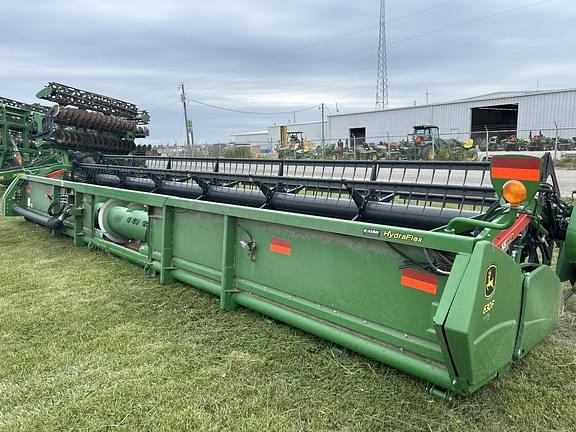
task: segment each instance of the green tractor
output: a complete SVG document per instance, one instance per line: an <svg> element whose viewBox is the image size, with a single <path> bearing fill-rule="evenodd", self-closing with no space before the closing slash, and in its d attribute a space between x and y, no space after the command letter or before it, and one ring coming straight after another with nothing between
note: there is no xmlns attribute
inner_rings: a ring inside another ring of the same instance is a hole
<svg viewBox="0 0 576 432"><path fill-rule="evenodd" d="M478 155L472 140L468 140L464 143L454 139L446 139L440 138L439 127L432 125L418 125L413 127L413 133L408 136L407 140L402 142L399 148L400 154L400 158L406 160L461 160L472 161L478 159Z"/></svg>
<svg viewBox="0 0 576 432"><path fill-rule="evenodd" d="M365 143L356 147L355 152L352 153L352 159L359 160L370 160L375 161L381 158L380 157L378 151L374 148L373 144Z"/></svg>
<svg viewBox="0 0 576 432"><path fill-rule="evenodd" d="M312 158L317 159L342 160L367 160L376 161L382 159L388 159L389 154L387 144L382 143L376 144L364 142L355 146L357 147L350 147L348 143L344 143L341 139L335 144L327 144L324 148L318 147L314 150Z"/></svg>

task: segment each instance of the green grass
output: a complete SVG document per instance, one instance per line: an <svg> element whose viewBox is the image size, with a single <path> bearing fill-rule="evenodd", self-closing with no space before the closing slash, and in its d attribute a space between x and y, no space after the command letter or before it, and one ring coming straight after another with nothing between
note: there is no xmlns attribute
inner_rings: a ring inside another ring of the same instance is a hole
<svg viewBox="0 0 576 432"><path fill-rule="evenodd" d="M0 218L0 429L8 431L77 430L113 430L164 431L197 430L291 431L314 430L347 431L381 430L468 431L571 431L576 430L576 307L571 303L558 332L511 369L510 373L471 396L446 403L424 393L424 382L357 355L345 355L328 343L283 325L268 323L261 315L242 309L233 313L220 312L216 298L185 285L161 286L156 279L143 277L143 269L101 252L74 248L70 240L52 237L47 231L17 218Z"/></svg>

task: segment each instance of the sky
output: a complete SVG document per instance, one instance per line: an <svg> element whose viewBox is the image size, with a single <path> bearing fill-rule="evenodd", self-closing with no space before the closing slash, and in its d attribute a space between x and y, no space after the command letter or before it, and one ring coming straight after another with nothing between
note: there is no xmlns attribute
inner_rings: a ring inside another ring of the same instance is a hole
<svg viewBox="0 0 576 432"><path fill-rule="evenodd" d="M265 130L268 125L289 123L295 116L298 122L321 120L320 104L325 103L327 115L375 109L379 0L293 0L289 2L269 0L156 0L38 0L31 2L2 2L3 35L0 39L0 95L25 102L38 102L33 95L51 80L132 102L151 113L149 144L184 144L185 132L178 83L184 81L189 100L188 110L197 144L229 142L233 133ZM576 2L572 0L449 0L387 0L387 45L390 107L430 103L459 99L490 92L575 87ZM245 112L218 110L193 101Z"/></svg>

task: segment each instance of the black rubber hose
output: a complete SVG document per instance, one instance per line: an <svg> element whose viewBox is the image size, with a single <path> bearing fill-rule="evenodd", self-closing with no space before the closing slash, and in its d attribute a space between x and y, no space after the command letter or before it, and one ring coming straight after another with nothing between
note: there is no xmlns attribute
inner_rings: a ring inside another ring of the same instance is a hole
<svg viewBox="0 0 576 432"><path fill-rule="evenodd" d="M50 217L39 214L15 205L11 208L15 213L23 217L27 220L34 223L48 227L52 229L59 228L62 224L62 222L58 222L58 217Z"/></svg>
<svg viewBox="0 0 576 432"><path fill-rule="evenodd" d="M51 217L45 216L31 211L15 205L11 208L15 213L23 217L27 220L34 223L44 226L50 229L59 229L63 226L63 221L70 216L69 212L70 206L66 207L59 215Z"/></svg>

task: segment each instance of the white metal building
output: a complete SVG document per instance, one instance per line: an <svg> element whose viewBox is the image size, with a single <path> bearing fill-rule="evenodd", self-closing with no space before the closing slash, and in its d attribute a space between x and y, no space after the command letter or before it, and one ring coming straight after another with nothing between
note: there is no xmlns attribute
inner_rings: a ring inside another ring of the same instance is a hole
<svg viewBox="0 0 576 432"><path fill-rule="evenodd" d="M239 145L265 145L269 144L269 135L267 130L263 131L250 132L234 134L232 136L234 144Z"/></svg>
<svg viewBox="0 0 576 432"><path fill-rule="evenodd" d="M232 136L234 144L239 145L243 145L260 146L260 150L263 154L274 150L280 141L280 129L281 125L274 125L268 127L267 131L262 131L234 134ZM304 140L310 141L315 145L320 145L322 141L322 122L304 122L288 124L288 133L301 132ZM328 141L327 130L328 132L328 122L325 122L324 126L325 140Z"/></svg>
<svg viewBox="0 0 576 432"><path fill-rule="evenodd" d="M442 135L463 140L470 137L482 138L487 134L504 136L513 134L522 137L528 137L531 131L535 134L541 132L547 136L555 136L557 131L560 137L570 138L576 136L576 89L523 92L498 92L452 102L419 106L349 114L340 114L329 116L327 137L332 142L339 140L366 140L367 142L394 141L405 138L415 125L430 124L438 126Z"/></svg>

